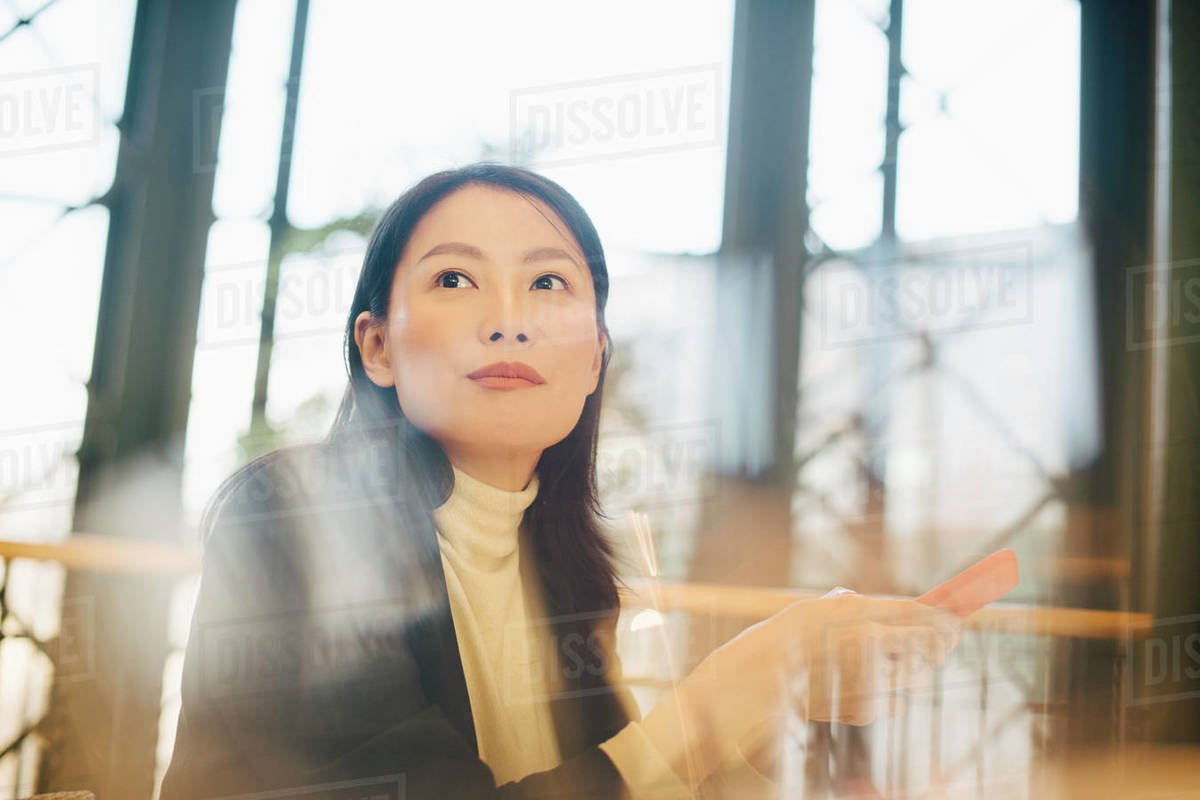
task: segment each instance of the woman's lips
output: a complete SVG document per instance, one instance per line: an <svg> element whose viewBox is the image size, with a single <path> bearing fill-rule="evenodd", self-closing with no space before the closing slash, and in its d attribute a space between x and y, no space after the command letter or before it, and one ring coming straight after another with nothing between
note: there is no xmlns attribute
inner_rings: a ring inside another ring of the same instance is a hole
<svg viewBox="0 0 1200 800"><path fill-rule="evenodd" d="M545 382L544 378L531 366L522 362L497 362L480 368L467 375L468 378L485 387L499 389L514 389L538 385Z"/></svg>
<svg viewBox="0 0 1200 800"><path fill-rule="evenodd" d="M484 376L477 378L472 378L472 381L487 388L509 390L536 386L537 384L523 378L496 376Z"/></svg>

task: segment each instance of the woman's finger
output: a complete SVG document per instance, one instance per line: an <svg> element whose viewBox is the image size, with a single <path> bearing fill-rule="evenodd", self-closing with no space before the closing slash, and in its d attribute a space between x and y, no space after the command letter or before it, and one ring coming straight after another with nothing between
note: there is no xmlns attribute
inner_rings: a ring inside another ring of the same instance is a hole
<svg viewBox="0 0 1200 800"><path fill-rule="evenodd" d="M913 624L900 624L887 626L888 633L884 638L885 650L893 657L904 655L911 657L916 653L931 665L941 664L961 640L962 630L962 621L945 611L940 614L928 617Z"/></svg>
<svg viewBox="0 0 1200 800"><path fill-rule="evenodd" d="M886 691L887 677L880 674L879 666L883 660L879 643L879 629L872 625L849 627L840 652L838 667L836 696L839 709L838 717L852 725L864 725L870 723L877 715L882 697L881 693Z"/></svg>
<svg viewBox="0 0 1200 800"><path fill-rule="evenodd" d="M889 718L896 718L906 714L909 707L909 699L908 694L905 690L899 689L888 693L886 700L886 708L883 714Z"/></svg>

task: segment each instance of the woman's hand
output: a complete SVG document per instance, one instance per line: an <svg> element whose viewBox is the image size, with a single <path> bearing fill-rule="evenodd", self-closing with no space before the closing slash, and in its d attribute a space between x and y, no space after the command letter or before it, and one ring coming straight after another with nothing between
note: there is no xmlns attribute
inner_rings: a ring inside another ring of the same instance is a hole
<svg viewBox="0 0 1200 800"><path fill-rule="evenodd" d="M866 725L881 715L893 716L904 711L907 690L928 688L934 671L961 639L963 621L955 614L910 600L866 598L852 593L842 598L849 616L832 615L802 661L808 675L807 688L802 680L795 695L802 715L805 719Z"/></svg>
<svg viewBox="0 0 1200 800"><path fill-rule="evenodd" d="M736 745L759 739L771 718L782 716L791 704L804 719L865 725L881 714L898 712L896 690L926 686L934 669L961 639L962 620L948 612L909 600L873 599L850 592L837 596L796 602L764 621L751 626L713 652L643 719L643 728L689 785L696 787Z"/></svg>

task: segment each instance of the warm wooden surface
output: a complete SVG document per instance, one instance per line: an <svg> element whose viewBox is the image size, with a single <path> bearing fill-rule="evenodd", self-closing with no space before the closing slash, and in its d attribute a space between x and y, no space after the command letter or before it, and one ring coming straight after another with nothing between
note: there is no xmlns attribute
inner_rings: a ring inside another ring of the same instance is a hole
<svg viewBox="0 0 1200 800"><path fill-rule="evenodd" d="M629 578L627 582L632 590L622 604L635 607L653 607L662 612L675 610L693 614L764 619L795 601L819 597L823 592L709 584L660 582ZM966 622L967 629L1005 633L1086 638L1106 638L1121 639L1148 631L1152 623L1151 615L1126 612L1028 606L995 603L969 617Z"/></svg>
<svg viewBox="0 0 1200 800"><path fill-rule="evenodd" d="M1108 800L1186 800L1200 800L1200 748L1189 745L1130 745L1120 750L1095 752L1036 764L1028 784L1030 797L1049 798L1094 798Z"/></svg>
<svg viewBox="0 0 1200 800"><path fill-rule="evenodd" d="M183 575L199 570L201 553L197 546L128 538L78 534L56 543L0 541L0 557L55 561L72 570L141 574ZM633 607L654 607L661 611L676 610L694 614L733 618L764 619L796 600L817 598L822 592L702 583L651 582L645 579L627 578L632 593L625 593L623 604ZM1069 608L1041 607L996 603L969 617L966 624L969 629L1018 634L1117 639L1138 635L1152 626L1149 614Z"/></svg>
<svg viewBox="0 0 1200 800"><path fill-rule="evenodd" d="M200 568L200 550L195 546L133 538L75 534L57 543L39 543L8 541L0 541L0 557L7 559L29 559L59 562L69 570L124 573L176 575L194 572Z"/></svg>

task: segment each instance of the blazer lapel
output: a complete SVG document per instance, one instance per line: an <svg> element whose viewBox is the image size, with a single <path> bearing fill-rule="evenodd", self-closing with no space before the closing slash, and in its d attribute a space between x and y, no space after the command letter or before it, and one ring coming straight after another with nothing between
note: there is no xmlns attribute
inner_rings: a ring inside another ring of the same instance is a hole
<svg viewBox="0 0 1200 800"><path fill-rule="evenodd" d="M550 610L549 617L555 621L550 632L556 645L562 694L550 703L560 749L561 760L565 762L587 748L604 742L622 728L629 720L624 708L616 698L621 687L615 687L609 682L610 664L600 653L594 652L597 640L592 634L594 624L597 631L607 624L605 619L596 614L569 614L560 607ZM605 634L613 634L616 630L603 630ZM584 665L580 669L580 657Z"/></svg>
<svg viewBox="0 0 1200 800"><path fill-rule="evenodd" d="M441 600L432 612L414 623L408 634L409 644L420 668L422 684L427 697L439 706L448 720L478 756L478 745L463 668L446 587L439 565L437 585L440 585Z"/></svg>
<svg viewBox="0 0 1200 800"><path fill-rule="evenodd" d="M602 743L622 728L630 719L615 694L623 688L609 684L607 667L596 674L596 654L589 652L594 640L588 638L593 624L608 625L599 615L571 613L545 593L547 617L554 621L547 633L553 637L561 681L561 695L549 701L562 762L570 759L588 747ZM444 573L439 562L428 568L431 584L437 594L437 602L433 610L413 623L407 635L410 646L420 668L422 684L427 697L439 706L448 720L478 756L478 743ZM594 669L580 669L578 659L581 654ZM568 639L573 633L582 637L583 641ZM603 633L611 636L616 630L606 628ZM574 642L573 650L566 642Z"/></svg>

